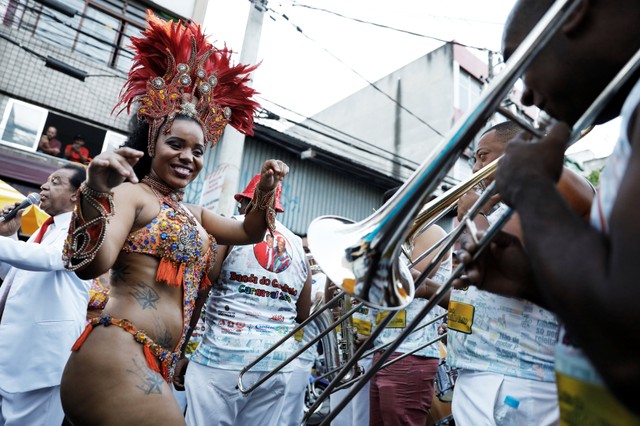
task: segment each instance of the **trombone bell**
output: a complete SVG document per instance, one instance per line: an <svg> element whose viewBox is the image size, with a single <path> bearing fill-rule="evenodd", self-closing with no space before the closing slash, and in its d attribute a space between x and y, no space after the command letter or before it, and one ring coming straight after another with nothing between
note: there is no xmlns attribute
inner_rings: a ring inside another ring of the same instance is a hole
<svg viewBox="0 0 640 426"><path fill-rule="evenodd" d="M413 279L407 266L398 261L398 256L388 249L384 253L361 235L372 235L377 226L369 222L355 223L348 219L336 216L323 216L313 220L309 227L307 236L310 249L313 253L315 259L322 267L324 272L338 287L367 305L378 309L393 310L402 309L412 301L414 296Z"/></svg>

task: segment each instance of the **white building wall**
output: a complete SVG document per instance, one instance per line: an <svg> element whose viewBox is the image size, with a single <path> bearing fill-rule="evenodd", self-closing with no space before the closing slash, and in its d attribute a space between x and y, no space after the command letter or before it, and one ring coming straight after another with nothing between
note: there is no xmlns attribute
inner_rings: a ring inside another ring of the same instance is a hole
<svg viewBox="0 0 640 426"><path fill-rule="evenodd" d="M401 157L418 163L422 162L433 149L443 138L428 126L430 126L444 136L453 123L453 110L454 94L452 90L453 72L453 52L450 44L445 46L409 64L374 83L377 88L369 86L361 90L315 115L313 119L329 125L378 147L394 152ZM390 98L398 99L398 83L401 88L399 103L407 110L400 109ZM366 162L371 160L370 154L362 153L360 160ZM399 143L396 139L396 120L400 122Z"/></svg>

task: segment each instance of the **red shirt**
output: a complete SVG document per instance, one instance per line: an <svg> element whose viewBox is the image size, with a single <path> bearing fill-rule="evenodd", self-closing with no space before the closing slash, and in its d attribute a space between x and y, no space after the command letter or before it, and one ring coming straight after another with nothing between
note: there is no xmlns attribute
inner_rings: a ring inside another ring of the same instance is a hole
<svg viewBox="0 0 640 426"><path fill-rule="evenodd" d="M84 147L80 146L80 154L73 150L72 149L73 145L67 145L64 152L67 159L71 161L82 163L84 164L88 161L89 153L88 149ZM83 158L81 158L84 157L84 161Z"/></svg>

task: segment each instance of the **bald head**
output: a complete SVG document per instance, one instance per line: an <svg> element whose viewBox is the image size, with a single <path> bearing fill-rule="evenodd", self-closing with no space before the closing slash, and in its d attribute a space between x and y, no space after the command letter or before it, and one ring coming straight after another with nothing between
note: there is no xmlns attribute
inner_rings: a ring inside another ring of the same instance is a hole
<svg viewBox="0 0 640 426"><path fill-rule="evenodd" d="M511 11L507 20L507 25L521 26L525 29L531 29L535 23L537 23L551 6L554 2L554 0L518 0Z"/></svg>
<svg viewBox="0 0 640 426"><path fill-rule="evenodd" d="M482 136L494 131L496 136L501 143L505 143L519 134L522 130L520 126L512 121L506 121L495 125L483 132Z"/></svg>

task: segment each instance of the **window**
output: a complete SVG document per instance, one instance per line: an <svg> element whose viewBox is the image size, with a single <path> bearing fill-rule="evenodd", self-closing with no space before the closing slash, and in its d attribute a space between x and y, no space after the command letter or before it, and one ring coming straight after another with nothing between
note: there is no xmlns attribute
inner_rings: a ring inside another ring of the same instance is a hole
<svg viewBox="0 0 640 426"><path fill-rule="evenodd" d="M46 109L39 107L13 99L9 99L0 126L0 141L4 144L10 145L18 148L34 152L37 150L39 142L48 113Z"/></svg>
<svg viewBox="0 0 640 426"><path fill-rule="evenodd" d="M102 152L111 151L117 149L126 142L127 136L111 131L107 131L105 137L102 149Z"/></svg>
<svg viewBox="0 0 640 426"><path fill-rule="evenodd" d="M143 3L133 0L67 0L63 2L65 7L75 12L75 16L70 17L61 12L30 0L7 0L0 9L0 18L4 25L29 31L37 38L72 50L84 56L124 72L129 70L134 55L129 48L131 36L139 35L145 26L145 16L147 8ZM164 13L157 13L165 19L177 19Z"/></svg>
<svg viewBox="0 0 640 426"><path fill-rule="evenodd" d="M482 83L470 74L464 70L460 68L459 79L459 104L461 112L466 112L469 108L473 106L480 97L482 89Z"/></svg>
<svg viewBox="0 0 640 426"><path fill-rule="evenodd" d="M117 18L101 11L92 6L88 6L85 11L85 19L82 25L82 32L78 32L75 42L75 51L76 51L101 62L106 63L112 66L118 54L124 54L124 52L119 52L118 40L121 23Z"/></svg>
<svg viewBox="0 0 640 426"><path fill-rule="evenodd" d="M73 139L78 133L85 138L85 146L89 151L92 158L102 152L119 148L127 140L127 136L121 133L108 130L59 114L37 106L10 98L0 97L0 108L6 103L0 126L0 143L25 150L34 151L38 149L40 138L49 127L55 127L57 131L57 139L61 141L63 150Z"/></svg>

